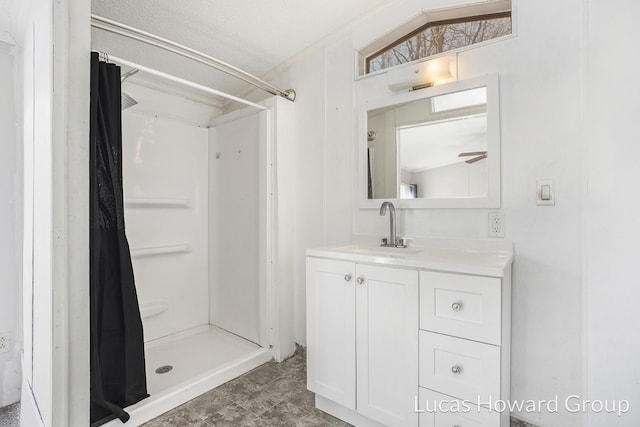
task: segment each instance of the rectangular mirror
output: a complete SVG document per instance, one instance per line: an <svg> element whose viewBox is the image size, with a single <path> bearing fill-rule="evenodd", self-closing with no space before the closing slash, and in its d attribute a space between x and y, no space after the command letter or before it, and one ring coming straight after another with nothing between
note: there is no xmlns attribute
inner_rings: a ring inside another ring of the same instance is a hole
<svg viewBox="0 0 640 427"><path fill-rule="evenodd" d="M489 75L481 77L391 96L384 99L366 103L359 111L359 160L360 206L364 208L378 208L382 200L392 200L397 207L406 208L500 208L500 137L498 75Z"/></svg>

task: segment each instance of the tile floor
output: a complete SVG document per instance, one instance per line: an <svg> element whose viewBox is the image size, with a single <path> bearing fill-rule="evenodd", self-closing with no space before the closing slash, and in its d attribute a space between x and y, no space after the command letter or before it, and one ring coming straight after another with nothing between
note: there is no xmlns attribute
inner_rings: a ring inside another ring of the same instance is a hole
<svg viewBox="0 0 640 427"><path fill-rule="evenodd" d="M306 390L306 362L304 349L298 348L295 355L281 363L271 361L238 378L200 396L145 424L144 427L167 427L194 426L198 427L223 426L244 426L249 427L260 426L348 426L348 424L314 408L314 394Z"/></svg>
<svg viewBox="0 0 640 427"><path fill-rule="evenodd" d="M295 355L279 364L271 361L242 376L196 398L145 424L144 427L187 427L244 426L248 427L277 426L326 426L326 427L350 425L316 409L314 405L314 395L306 389L306 362L304 350L299 347ZM19 402L0 409L0 427L19 427ZM536 427L530 424L511 418L511 427Z"/></svg>
<svg viewBox="0 0 640 427"><path fill-rule="evenodd" d="M18 427L20 424L19 420L20 414L20 404L19 402L0 408L0 427Z"/></svg>
<svg viewBox="0 0 640 427"><path fill-rule="evenodd" d="M344 422L316 409L314 405L314 394L306 390L306 362L304 349L299 347L295 355L279 364L273 361L267 363L242 376L200 396L145 424L144 427L183 427L244 426L249 427L260 426L300 426L350 426ZM510 427L536 427L512 418Z"/></svg>
<svg viewBox="0 0 640 427"><path fill-rule="evenodd" d="M510 427L538 427L534 425L520 420L515 418L511 417Z"/></svg>

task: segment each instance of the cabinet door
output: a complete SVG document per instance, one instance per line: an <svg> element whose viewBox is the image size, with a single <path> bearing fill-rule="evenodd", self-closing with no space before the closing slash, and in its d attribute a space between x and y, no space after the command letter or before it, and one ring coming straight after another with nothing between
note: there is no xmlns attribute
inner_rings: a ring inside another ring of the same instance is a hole
<svg viewBox="0 0 640 427"><path fill-rule="evenodd" d="M373 266L357 265L356 304L357 370L357 412L388 426L418 426L418 416L414 409L418 391L417 371L418 373L418 271Z"/></svg>
<svg viewBox="0 0 640 427"><path fill-rule="evenodd" d="M307 386L309 390L346 407L355 410L356 383L355 360L355 263L307 257L307 287L306 291L307 309Z"/></svg>

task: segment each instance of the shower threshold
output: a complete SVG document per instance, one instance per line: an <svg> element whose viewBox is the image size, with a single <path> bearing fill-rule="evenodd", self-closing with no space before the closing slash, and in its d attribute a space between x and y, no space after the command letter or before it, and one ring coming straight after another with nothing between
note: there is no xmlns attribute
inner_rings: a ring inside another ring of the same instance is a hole
<svg viewBox="0 0 640 427"><path fill-rule="evenodd" d="M210 390L259 366L272 358L270 351L255 344L214 326L206 325L184 331L146 343L145 347L148 390L150 397L126 409L131 417L127 424L139 425L152 419ZM123 426L119 420L113 420L104 426Z"/></svg>

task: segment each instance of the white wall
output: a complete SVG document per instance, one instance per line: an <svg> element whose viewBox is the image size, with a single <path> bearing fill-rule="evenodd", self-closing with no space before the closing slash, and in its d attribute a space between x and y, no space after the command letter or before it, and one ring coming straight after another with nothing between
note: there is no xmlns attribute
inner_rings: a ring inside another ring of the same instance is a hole
<svg viewBox="0 0 640 427"><path fill-rule="evenodd" d="M0 334L8 339L8 351L0 353L0 407L19 401L21 377L20 344L22 334L19 328L20 287L19 282L20 243L21 235L18 225L19 223L18 214L21 210L19 191L21 168L19 164L18 147L16 136L16 127L17 117L14 105L14 57L11 52L12 46L0 40L0 91L3 95L0 99L0 133L2 137L0 163L0 293Z"/></svg>
<svg viewBox="0 0 640 427"><path fill-rule="evenodd" d="M581 188L581 68L582 0L519 2L516 17L517 37L459 54L459 77L463 79L487 73L500 73L502 153L502 209L506 215L507 238L514 241L516 253L513 275L512 399L548 399L582 393L580 192ZM464 1L444 0L432 1L408 0L392 4L386 9L364 19L340 37L336 36L323 48L306 52L272 80L283 87L293 87L299 95L295 104L297 143L294 162L300 170L296 178L297 186L306 190L299 193L294 258L296 301L295 331L298 342L305 342L304 297L304 250L309 247L348 241L353 233L383 235L388 224L376 211L355 209L355 136L354 107L366 100L389 95L385 75L354 81L354 50L412 17L421 10L460 4ZM406 235L487 238L487 210L404 210L399 213L400 233ZM559 413L522 413L520 417L533 423L552 426L582 426L582 416L570 414L561 409ZM535 202L535 182L537 178L555 178L557 202L555 207L536 207Z"/></svg>
<svg viewBox="0 0 640 427"><path fill-rule="evenodd" d="M630 413L622 417L612 414L593 414L590 418L589 427L599 427L640 425L640 367L637 362L640 351L640 324L637 317L637 305L640 300L640 273L638 269L638 242L640 238L640 169L636 161L640 156L640 131L637 118L637 101L640 97L640 86L637 79L640 61L637 51L635 28L640 10L638 2L627 0L604 2L588 0L589 10L585 43L587 56L585 77L586 114L584 132L586 154L585 158L584 242L583 265L586 302L587 366L589 398L593 399L628 400L631 405Z"/></svg>
<svg viewBox="0 0 640 427"><path fill-rule="evenodd" d="M82 0L64 0L53 3L42 0L13 1L12 32L18 44L16 99L19 126L18 141L23 146L24 196L22 225L23 237L22 259L23 309L23 375L21 402L23 425L34 421L41 425L86 425L89 419L89 373L88 246L88 200L89 76L89 2Z"/></svg>
<svg viewBox="0 0 640 427"><path fill-rule="evenodd" d="M22 138L24 153L24 176L23 283L23 303L24 342L23 371L26 382L23 386L23 396L32 395L37 404L38 415L46 425L51 424L53 419L52 376L53 348L52 319L53 299L52 260L53 185L52 180L53 170L52 87L52 6L41 2L34 2L29 12L29 19L24 29L24 40L21 48L24 109Z"/></svg>

